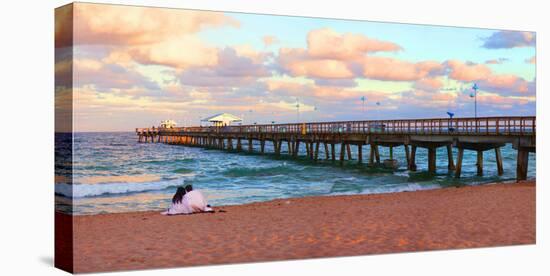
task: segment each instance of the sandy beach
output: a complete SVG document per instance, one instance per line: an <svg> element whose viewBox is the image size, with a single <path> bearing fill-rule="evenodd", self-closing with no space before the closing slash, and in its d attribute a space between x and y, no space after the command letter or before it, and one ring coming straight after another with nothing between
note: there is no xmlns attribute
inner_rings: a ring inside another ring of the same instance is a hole
<svg viewBox="0 0 550 276"><path fill-rule="evenodd" d="M346 256L400 252L527 244L536 243L535 210L535 180L520 183L500 184L385 194L292 198L235 206L215 207L216 213L175 216L163 216L156 212L144 212L79 216L74 217L74 272L87 272L176 267L183 266L297 259L317 257ZM67 217L59 212L56 216Z"/></svg>

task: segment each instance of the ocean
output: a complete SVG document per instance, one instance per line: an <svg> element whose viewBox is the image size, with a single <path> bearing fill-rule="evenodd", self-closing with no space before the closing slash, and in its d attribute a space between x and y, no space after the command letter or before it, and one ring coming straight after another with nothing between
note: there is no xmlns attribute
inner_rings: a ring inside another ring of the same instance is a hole
<svg viewBox="0 0 550 276"><path fill-rule="evenodd" d="M63 183L62 178L56 178L56 209L78 215L159 210L167 208L177 186L190 184L203 192L212 206L231 205L293 197L384 193L443 188L459 184L472 185L515 180L516 152L510 144L502 148L504 175L498 177L494 151L485 151L484 156L484 177L476 176L476 152L465 150L461 178L457 179L447 169L447 153L445 148L440 148L437 153L437 171L435 175L427 173L427 150L419 148L416 155L417 173L406 170L405 152L402 146L394 148L394 159L399 160L399 168L395 170L367 166L369 147L363 146L364 164L358 165L356 160L346 161L343 167L324 158L324 147L320 147L319 161L314 162L305 157L305 146L301 147L302 157L295 159L287 156L285 142L280 157L271 154L273 148L270 142L265 143L268 154L230 153L224 151L157 143L138 143L134 132L117 133L75 133L73 148L73 186ZM536 167L535 154L530 154L528 177L535 177ZM389 148L380 147L381 160L389 158ZM64 161L56 161L56 171L62 171ZM352 145L352 156L356 159L358 149ZM255 149L259 149L259 143L254 145ZM453 148L456 161L457 150Z"/></svg>

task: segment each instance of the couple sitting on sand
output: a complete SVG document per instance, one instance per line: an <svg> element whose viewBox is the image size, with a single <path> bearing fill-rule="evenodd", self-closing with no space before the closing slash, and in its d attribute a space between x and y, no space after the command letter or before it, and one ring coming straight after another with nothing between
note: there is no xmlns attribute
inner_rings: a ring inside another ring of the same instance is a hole
<svg viewBox="0 0 550 276"><path fill-rule="evenodd" d="M172 199L172 203L170 207L167 211L160 213L163 215L168 215L187 214L203 212L213 212L213 209L207 204L206 200L201 192L193 189L191 185L188 185L184 187L178 187L176 192Z"/></svg>

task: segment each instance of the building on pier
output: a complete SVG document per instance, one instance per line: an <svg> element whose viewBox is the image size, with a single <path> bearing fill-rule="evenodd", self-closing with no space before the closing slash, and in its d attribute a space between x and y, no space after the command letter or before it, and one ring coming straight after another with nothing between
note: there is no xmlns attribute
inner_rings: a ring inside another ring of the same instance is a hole
<svg viewBox="0 0 550 276"><path fill-rule="evenodd" d="M237 122L242 122L242 119L234 115L227 113L221 113L203 119L200 121L210 123L214 126L217 127L230 126L232 123Z"/></svg>
<svg viewBox="0 0 550 276"><path fill-rule="evenodd" d="M166 120L162 120L159 127L162 128L166 128L171 129L176 127L177 125L177 123L173 120L170 119Z"/></svg>

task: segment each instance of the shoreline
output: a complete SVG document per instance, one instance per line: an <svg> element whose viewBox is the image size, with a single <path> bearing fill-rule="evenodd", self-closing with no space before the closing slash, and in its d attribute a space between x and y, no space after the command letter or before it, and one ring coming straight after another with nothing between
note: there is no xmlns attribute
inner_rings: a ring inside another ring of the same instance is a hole
<svg viewBox="0 0 550 276"><path fill-rule="evenodd" d="M281 199L237 205L214 206L215 213L169 216L163 216L157 211L85 215L74 215L72 219L74 232L74 272L116 271L120 270L266 261L420 251L526 244L534 244L536 240L535 213L536 179L517 183L500 183L405 192L358 195L317 196ZM67 219L70 215L56 212L56 216Z"/></svg>
<svg viewBox="0 0 550 276"><path fill-rule="evenodd" d="M536 178L534 177L518 182L512 179L495 182L481 183L473 185L461 185L453 186L439 187L424 189L415 190L391 191L387 191L376 193L368 193L363 194L361 193L339 194L314 195L300 196L296 197L280 198L271 199L263 201L256 201L238 204L218 205L212 207L216 210L225 207L242 206L252 204L262 203L266 203L274 201L283 200L291 200L303 198L312 198L335 197L358 196L378 195L402 193L410 192L414 193L414 192L445 189L451 189L467 187L475 187L479 186L492 185L522 183L527 183L536 182ZM166 210L168 206L166 208L162 208L144 211L126 212L100 213L96 213L90 214L86 213L82 214L73 213L72 216L94 216L99 215L122 214L132 214L161 212ZM70 199L61 194L55 194L56 198L58 196L64 200L68 200ZM69 215L71 214L56 210L54 212L59 212L65 215Z"/></svg>

